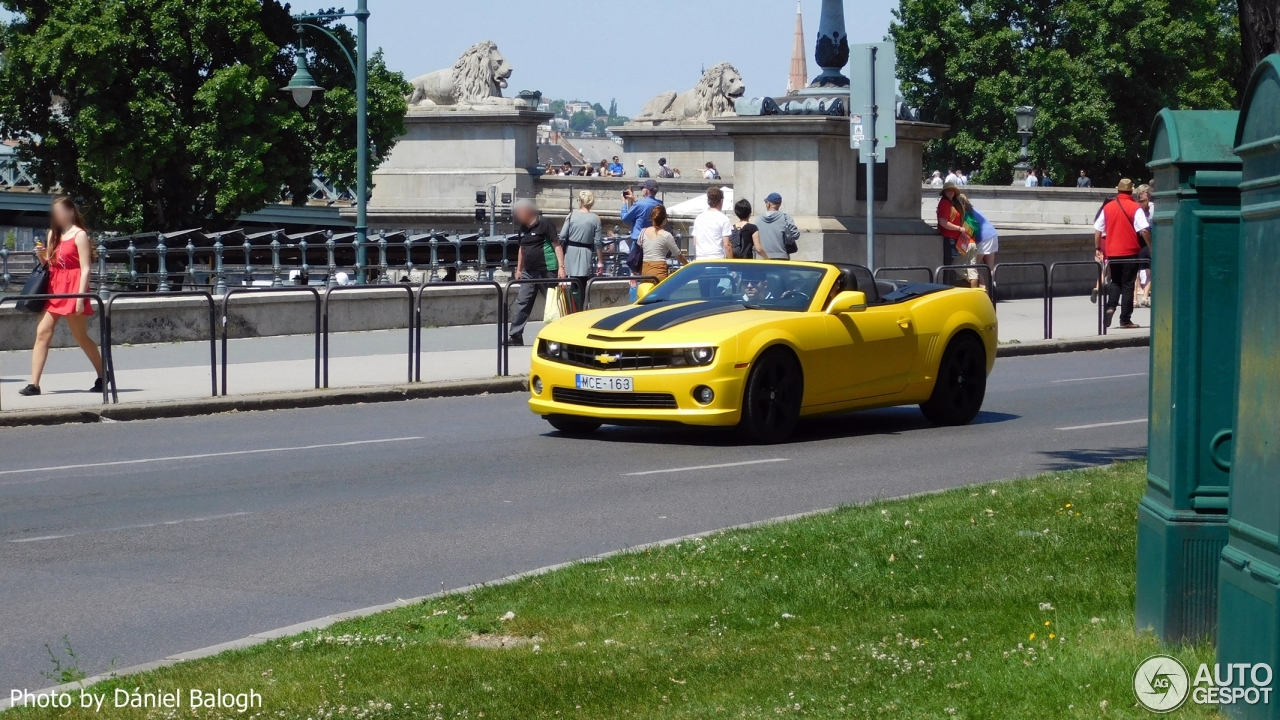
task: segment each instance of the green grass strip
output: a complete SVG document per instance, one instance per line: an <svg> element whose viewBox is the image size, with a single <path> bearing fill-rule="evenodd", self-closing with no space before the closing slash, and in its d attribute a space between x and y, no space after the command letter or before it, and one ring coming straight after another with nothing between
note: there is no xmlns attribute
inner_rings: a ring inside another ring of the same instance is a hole
<svg viewBox="0 0 1280 720"><path fill-rule="evenodd" d="M1138 662L1161 649L1156 640L1133 629L1136 507L1145 483L1145 464L1131 463L853 507L780 524L729 532L587 563L509 584L443 598L335 625L318 632L95 685L91 692L133 691L181 690L185 704L178 710L9 711L7 720L48 717L109 718L715 718L800 716L822 718L1147 718L1130 689ZM261 694L262 710L191 710L187 705L189 688ZM1165 648L1191 667L1214 660L1211 645ZM1183 719L1217 716L1190 703L1177 713Z"/></svg>

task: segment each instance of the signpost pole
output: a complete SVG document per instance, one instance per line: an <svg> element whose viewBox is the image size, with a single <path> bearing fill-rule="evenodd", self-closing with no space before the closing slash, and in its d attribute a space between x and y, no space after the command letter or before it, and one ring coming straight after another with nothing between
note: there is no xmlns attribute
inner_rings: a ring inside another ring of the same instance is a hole
<svg viewBox="0 0 1280 720"><path fill-rule="evenodd" d="M875 273L874 230L874 217L875 179L877 144L878 139L877 134L876 72L877 48L874 44L869 49L868 77L869 81L867 105L868 111L868 124L865 141L870 143L869 152L865 154L866 160L865 196L866 200L866 238L867 256L866 265L871 272Z"/></svg>

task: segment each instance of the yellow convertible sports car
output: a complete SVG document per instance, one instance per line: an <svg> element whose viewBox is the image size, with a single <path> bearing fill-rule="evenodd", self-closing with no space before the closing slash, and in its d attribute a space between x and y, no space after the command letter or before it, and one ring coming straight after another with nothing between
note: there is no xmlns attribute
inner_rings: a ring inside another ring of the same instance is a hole
<svg viewBox="0 0 1280 720"><path fill-rule="evenodd" d="M791 434L800 417L879 407L919 404L928 420L944 426L972 422L981 408L997 345L997 319L986 292L927 283L877 280L861 265L743 260L695 261L655 286L643 286L635 305L572 314L543 328L535 344L530 377L530 408L563 434L585 435L605 424L675 423L708 426L740 426L747 436L759 443L782 442Z"/></svg>

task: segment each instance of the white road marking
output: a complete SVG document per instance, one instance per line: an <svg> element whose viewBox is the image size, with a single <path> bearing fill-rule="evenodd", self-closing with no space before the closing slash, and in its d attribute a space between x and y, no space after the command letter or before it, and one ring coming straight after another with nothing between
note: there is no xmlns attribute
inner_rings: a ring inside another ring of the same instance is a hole
<svg viewBox="0 0 1280 720"><path fill-rule="evenodd" d="M262 454L304 451L424 440L423 436L405 437L300 446L269 448L163 457L42 467L11 470L0 470L0 475L9 475L59 471L66 470L98 468L134 465L176 461L180 461Z"/></svg>
<svg viewBox="0 0 1280 720"><path fill-rule="evenodd" d="M238 512L227 514L185 519L125 526L80 532L9 540L10 543L27 543L54 540L92 534L96 534L174 525L212 521L213 520L233 518L253 514L250 512Z"/></svg>
<svg viewBox="0 0 1280 720"><path fill-rule="evenodd" d="M1149 373L1143 372L1141 373L1136 373L1106 376L1091 377L1067 379L1056 380L1052 381L1052 384L1079 382L1094 381L1140 377L1145 377Z"/></svg>
<svg viewBox="0 0 1280 720"><path fill-rule="evenodd" d="M640 476L712 469L747 466L752 465L771 463L785 462L789 460L785 458L774 458L768 459L728 463L685 467L666 469L624 473L623 476Z"/></svg>
<svg viewBox="0 0 1280 720"><path fill-rule="evenodd" d="M1088 429L1128 425L1134 424L1147 423L1149 419L1143 419L1129 420L1125 421L1107 422L1083 425L1056 428L1056 430L1061 431L1083 430Z"/></svg>

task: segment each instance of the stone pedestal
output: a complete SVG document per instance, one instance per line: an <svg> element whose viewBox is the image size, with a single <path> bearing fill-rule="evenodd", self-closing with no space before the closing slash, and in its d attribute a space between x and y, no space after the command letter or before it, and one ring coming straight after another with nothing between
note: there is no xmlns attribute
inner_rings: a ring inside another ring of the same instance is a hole
<svg viewBox="0 0 1280 720"><path fill-rule="evenodd" d="M405 119L407 133L398 141L389 158L373 175L374 188L369 209L372 227L475 228L476 192L497 184L500 193L514 193L516 197L531 197L535 194L534 175L538 172L536 127L553 115L527 108L507 106L479 107L413 108Z"/></svg>
<svg viewBox="0 0 1280 720"><path fill-rule="evenodd" d="M667 157L669 167L681 169L683 178L700 178L707 162L713 162L726 182L733 180L734 166L734 142L728 135L711 124L641 123L612 128L613 132L623 139L625 165L630 176L634 178L638 162L644 161L652 176L657 177L659 158Z"/></svg>
<svg viewBox="0 0 1280 720"><path fill-rule="evenodd" d="M774 191L784 198L783 210L793 216L802 233L796 259L866 264L865 202L856 199L860 177L857 152L850 148L848 117L825 116L744 116L713 119L714 127L728 135L734 142L734 186L736 199L748 199L759 214L764 211L763 198ZM942 243L936 231L921 219L923 144L942 136L947 126L925 123L897 121L897 147L888 150L888 199L875 202L877 266L936 266L943 264Z"/></svg>

